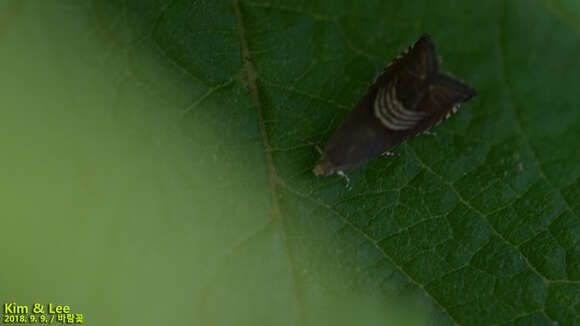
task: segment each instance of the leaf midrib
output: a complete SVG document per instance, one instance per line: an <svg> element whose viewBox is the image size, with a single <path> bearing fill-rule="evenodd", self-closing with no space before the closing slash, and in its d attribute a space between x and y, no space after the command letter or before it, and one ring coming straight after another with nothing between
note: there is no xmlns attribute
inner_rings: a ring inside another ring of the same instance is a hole
<svg viewBox="0 0 580 326"><path fill-rule="evenodd" d="M296 272L291 258L286 228L283 221L278 198L278 191L277 187L279 178L273 160L271 147L263 116L263 108L257 84L258 73L250 55L241 8L238 0L233 0L233 4L236 17L236 25L240 37L242 52L242 57L244 68L248 76L248 86L252 95L252 101L256 109L261 137L265 152L269 183L272 207L272 218L270 223L277 223L280 227L280 234L283 240L284 248L290 271L293 293L297 314L297 318L300 323L304 325L303 310L298 295L298 290L296 280Z"/></svg>

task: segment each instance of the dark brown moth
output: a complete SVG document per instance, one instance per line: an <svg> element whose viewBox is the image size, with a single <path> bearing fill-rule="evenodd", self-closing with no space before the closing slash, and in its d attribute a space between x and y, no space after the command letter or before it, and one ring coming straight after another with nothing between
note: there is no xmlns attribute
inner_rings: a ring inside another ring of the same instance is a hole
<svg viewBox="0 0 580 326"><path fill-rule="evenodd" d="M440 70L434 44L428 35L424 34L421 38L388 65L384 71L369 88L363 97L335 132L327 144L320 160L313 171L316 175L343 174L344 171L369 161L418 134L425 132L437 123L447 118L458 109L460 104L474 97L476 93L473 89Z"/></svg>

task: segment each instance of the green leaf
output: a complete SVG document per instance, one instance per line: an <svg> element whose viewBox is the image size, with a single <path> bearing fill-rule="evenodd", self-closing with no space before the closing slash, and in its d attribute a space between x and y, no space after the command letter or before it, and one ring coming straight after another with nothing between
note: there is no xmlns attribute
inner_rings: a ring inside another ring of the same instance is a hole
<svg viewBox="0 0 580 326"><path fill-rule="evenodd" d="M5 1L0 4L0 86L2 169L2 259L2 304L67 304L93 325L172 324L195 325L320 325L449 324L580 325L580 114L577 91L580 80L580 3L571 0L417 1L260 1L239 0ZM387 63L416 40L424 31L432 35L444 68L477 90L478 96L434 130L438 136L419 136L396 148L398 158L382 157L348 172L351 188L339 177L315 177L311 171L319 156L312 143L321 147Z"/></svg>

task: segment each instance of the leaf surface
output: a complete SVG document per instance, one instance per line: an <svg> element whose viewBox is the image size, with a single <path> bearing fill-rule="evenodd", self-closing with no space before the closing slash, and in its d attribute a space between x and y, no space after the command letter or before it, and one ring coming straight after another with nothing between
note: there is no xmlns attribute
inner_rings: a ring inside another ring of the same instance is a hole
<svg viewBox="0 0 580 326"><path fill-rule="evenodd" d="M310 325L334 323L371 325L402 320L410 324L519 325L572 325L580 324L580 116L577 87L580 83L580 6L574 1L391 1L192 1L119 1L61 2L84 16L48 33L62 54L67 45L83 54L72 62L60 61L60 70L73 94L67 107L81 108L66 135L88 132L83 139L94 147L83 149L67 136L49 138L66 153L74 152L81 173L70 176L74 184L65 191L81 187L91 194L78 200L88 209L74 209L66 216L81 215L79 242L105 251L88 250L92 261L102 261L92 275L103 292L85 303L102 310L109 306L119 324L156 322L161 310L184 323ZM319 157L313 143L321 147L385 66L424 32L430 34L442 59L441 66L477 90L478 96L448 120L433 129L437 136L419 136L396 148L399 157L383 157L348 172L352 188L348 189L341 177L314 177L311 170ZM95 95L103 104L78 95L102 73L98 88L106 95ZM56 7L27 3L21 16L32 17L36 9ZM98 122L90 133L79 126L93 115ZM96 209L95 194L113 205ZM60 10L54 9L45 21L59 21ZM86 284L86 277L71 275L74 285ZM51 76L52 72L30 68L34 75ZM71 224L65 216L48 227ZM40 188L34 193L39 199L50 190ZM90 153L96 153L100 163L92 166ZM100 315L99 321L114 324L108 315ZM61 248L69 248L74 239L63 240ZM47 207L65 200L55 196ZM114 176L99 167L108 164ZM100 223L90 216L104 216ZM95 110L81 109L92 104Z"/></svg>

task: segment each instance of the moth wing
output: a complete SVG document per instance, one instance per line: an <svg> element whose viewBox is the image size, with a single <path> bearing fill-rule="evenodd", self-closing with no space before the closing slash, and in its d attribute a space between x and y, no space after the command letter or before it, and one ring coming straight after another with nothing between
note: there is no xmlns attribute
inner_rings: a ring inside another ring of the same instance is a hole
<svg viewBox="0 0 580 326"><path fill-rule="evenodd" d="M436 54L435 47L429 35L425 34L398 57L390 64L374 86L379 87L385 87L393 81L393 77L396 76L398 98L410 109L414 109L418 102L423 96L420 94L426 82L438 74L438 58Z"/></svg>
<svg viewBox="0 0 580 326"><path fill-rule="evenodd" d="M472 98L476 95L476 91L465 84L446 74L437 74L428 87L428 92L422 104L430 114L430 118L426 119L424 127L426 130L436 123L449 116L456 107Z"/></svg>
<svg viewBox="0 0 580 326"><path fill-rule="evenodd" d="M404 69L400 72L409 74L416 78L423 80L430 76L435 75L438 71L438 58L436 53L434 44L428 34L425 34L406 51L399 57Z"/></svg>
<svg viewBox="0 0 580 326"><path fill-rule="evenodd" d="M434 79L434 80L429 86L429 97L436 111L445 112L451 109L454 105L463 103L474 97L476 94L475 90L446 74L438 74Z"/></svg>

